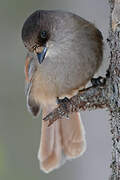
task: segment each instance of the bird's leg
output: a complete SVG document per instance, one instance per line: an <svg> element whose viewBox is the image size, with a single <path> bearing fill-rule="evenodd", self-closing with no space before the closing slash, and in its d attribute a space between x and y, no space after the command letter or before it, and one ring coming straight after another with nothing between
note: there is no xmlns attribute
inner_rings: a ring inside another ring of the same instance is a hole
<svg viewBox="0 0 120 180"><path fill-rule="evenodd" d="M104 85L106 81L107 80L103 77L99 76L98 78L92 78L91 81L92 85L95 86Z"/></svg>

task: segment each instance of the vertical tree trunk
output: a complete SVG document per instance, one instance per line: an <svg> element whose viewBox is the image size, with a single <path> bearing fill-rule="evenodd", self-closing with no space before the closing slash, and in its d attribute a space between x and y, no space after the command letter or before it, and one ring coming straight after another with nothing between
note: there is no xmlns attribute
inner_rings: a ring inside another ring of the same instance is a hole
<svg viewBox="0 0 120 180"><path fill-rule="evenodd" d="M110 106L109 108L111 116L110 123L111 123L112 143L112 160L111 167L112 171L110 179L113 180L120 180L120 31L119 26L120 6L120 0L109 0L110 6L110 26L109 35L110 55L111 53L109 70L110 72L109 92L109 102Z"/></svg>

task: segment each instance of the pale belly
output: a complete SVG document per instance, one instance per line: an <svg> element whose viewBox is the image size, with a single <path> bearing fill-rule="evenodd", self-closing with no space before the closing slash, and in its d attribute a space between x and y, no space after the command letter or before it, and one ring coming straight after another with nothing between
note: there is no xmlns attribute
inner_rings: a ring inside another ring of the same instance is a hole
<svg viewBox="0 0 120 180"><path fill-rule="evenodd" d="M58 97L62 98L66 96L66 97L70 97L74 95L78 90L85 86L88 81L90 80L94 73L94 69L90 72L86 72L88 68L86 70L84 66L84 71L79 67L76 68L74 67L73 66L71 70L71 66L67 65L67 67L60 65L61 66L56 65L56 68L54 64L54 67L47 69L47 66L46 69L44 71L40 71L38 70L34 75L34 77L32 83L32 87L31 92L32 90L32 95L36 102L41 104L41 103L46 105L56 103L56 98Z"/></svg>

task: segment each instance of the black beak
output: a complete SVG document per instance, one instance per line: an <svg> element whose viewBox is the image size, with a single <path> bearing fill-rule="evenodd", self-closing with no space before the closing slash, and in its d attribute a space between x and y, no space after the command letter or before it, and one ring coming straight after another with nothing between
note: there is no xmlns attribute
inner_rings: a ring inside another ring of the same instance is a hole
<svg viewBox="0 0 120 180"><path fill-rule="evenodd" d="M48 48L44 47L42 52L41 53L37 53L38 60L40 64L42 63L45 57L47 50L47 49Z"/></svg>

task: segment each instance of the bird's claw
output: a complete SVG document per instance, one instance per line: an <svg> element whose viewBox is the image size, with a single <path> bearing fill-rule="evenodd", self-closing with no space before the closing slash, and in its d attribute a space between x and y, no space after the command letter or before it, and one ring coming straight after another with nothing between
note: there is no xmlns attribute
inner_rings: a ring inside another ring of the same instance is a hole
<svg viewBox="0 0 120 180"><path fill-rule="evenodd" d="M66 97L63 99L59 99L59 97L57 97L57 104L62 106L62 107L66 113L66 118L69 118L67 106L67 103L70 103L70 100Z"/></svg>
<svg viewBox="0 0 120 180"><path fill-rule="evenodd" d="M98 78L92 78L91 81L92 85L95 86L104 85L106 81L107 80L103 77L99 76Z"/></svg>

